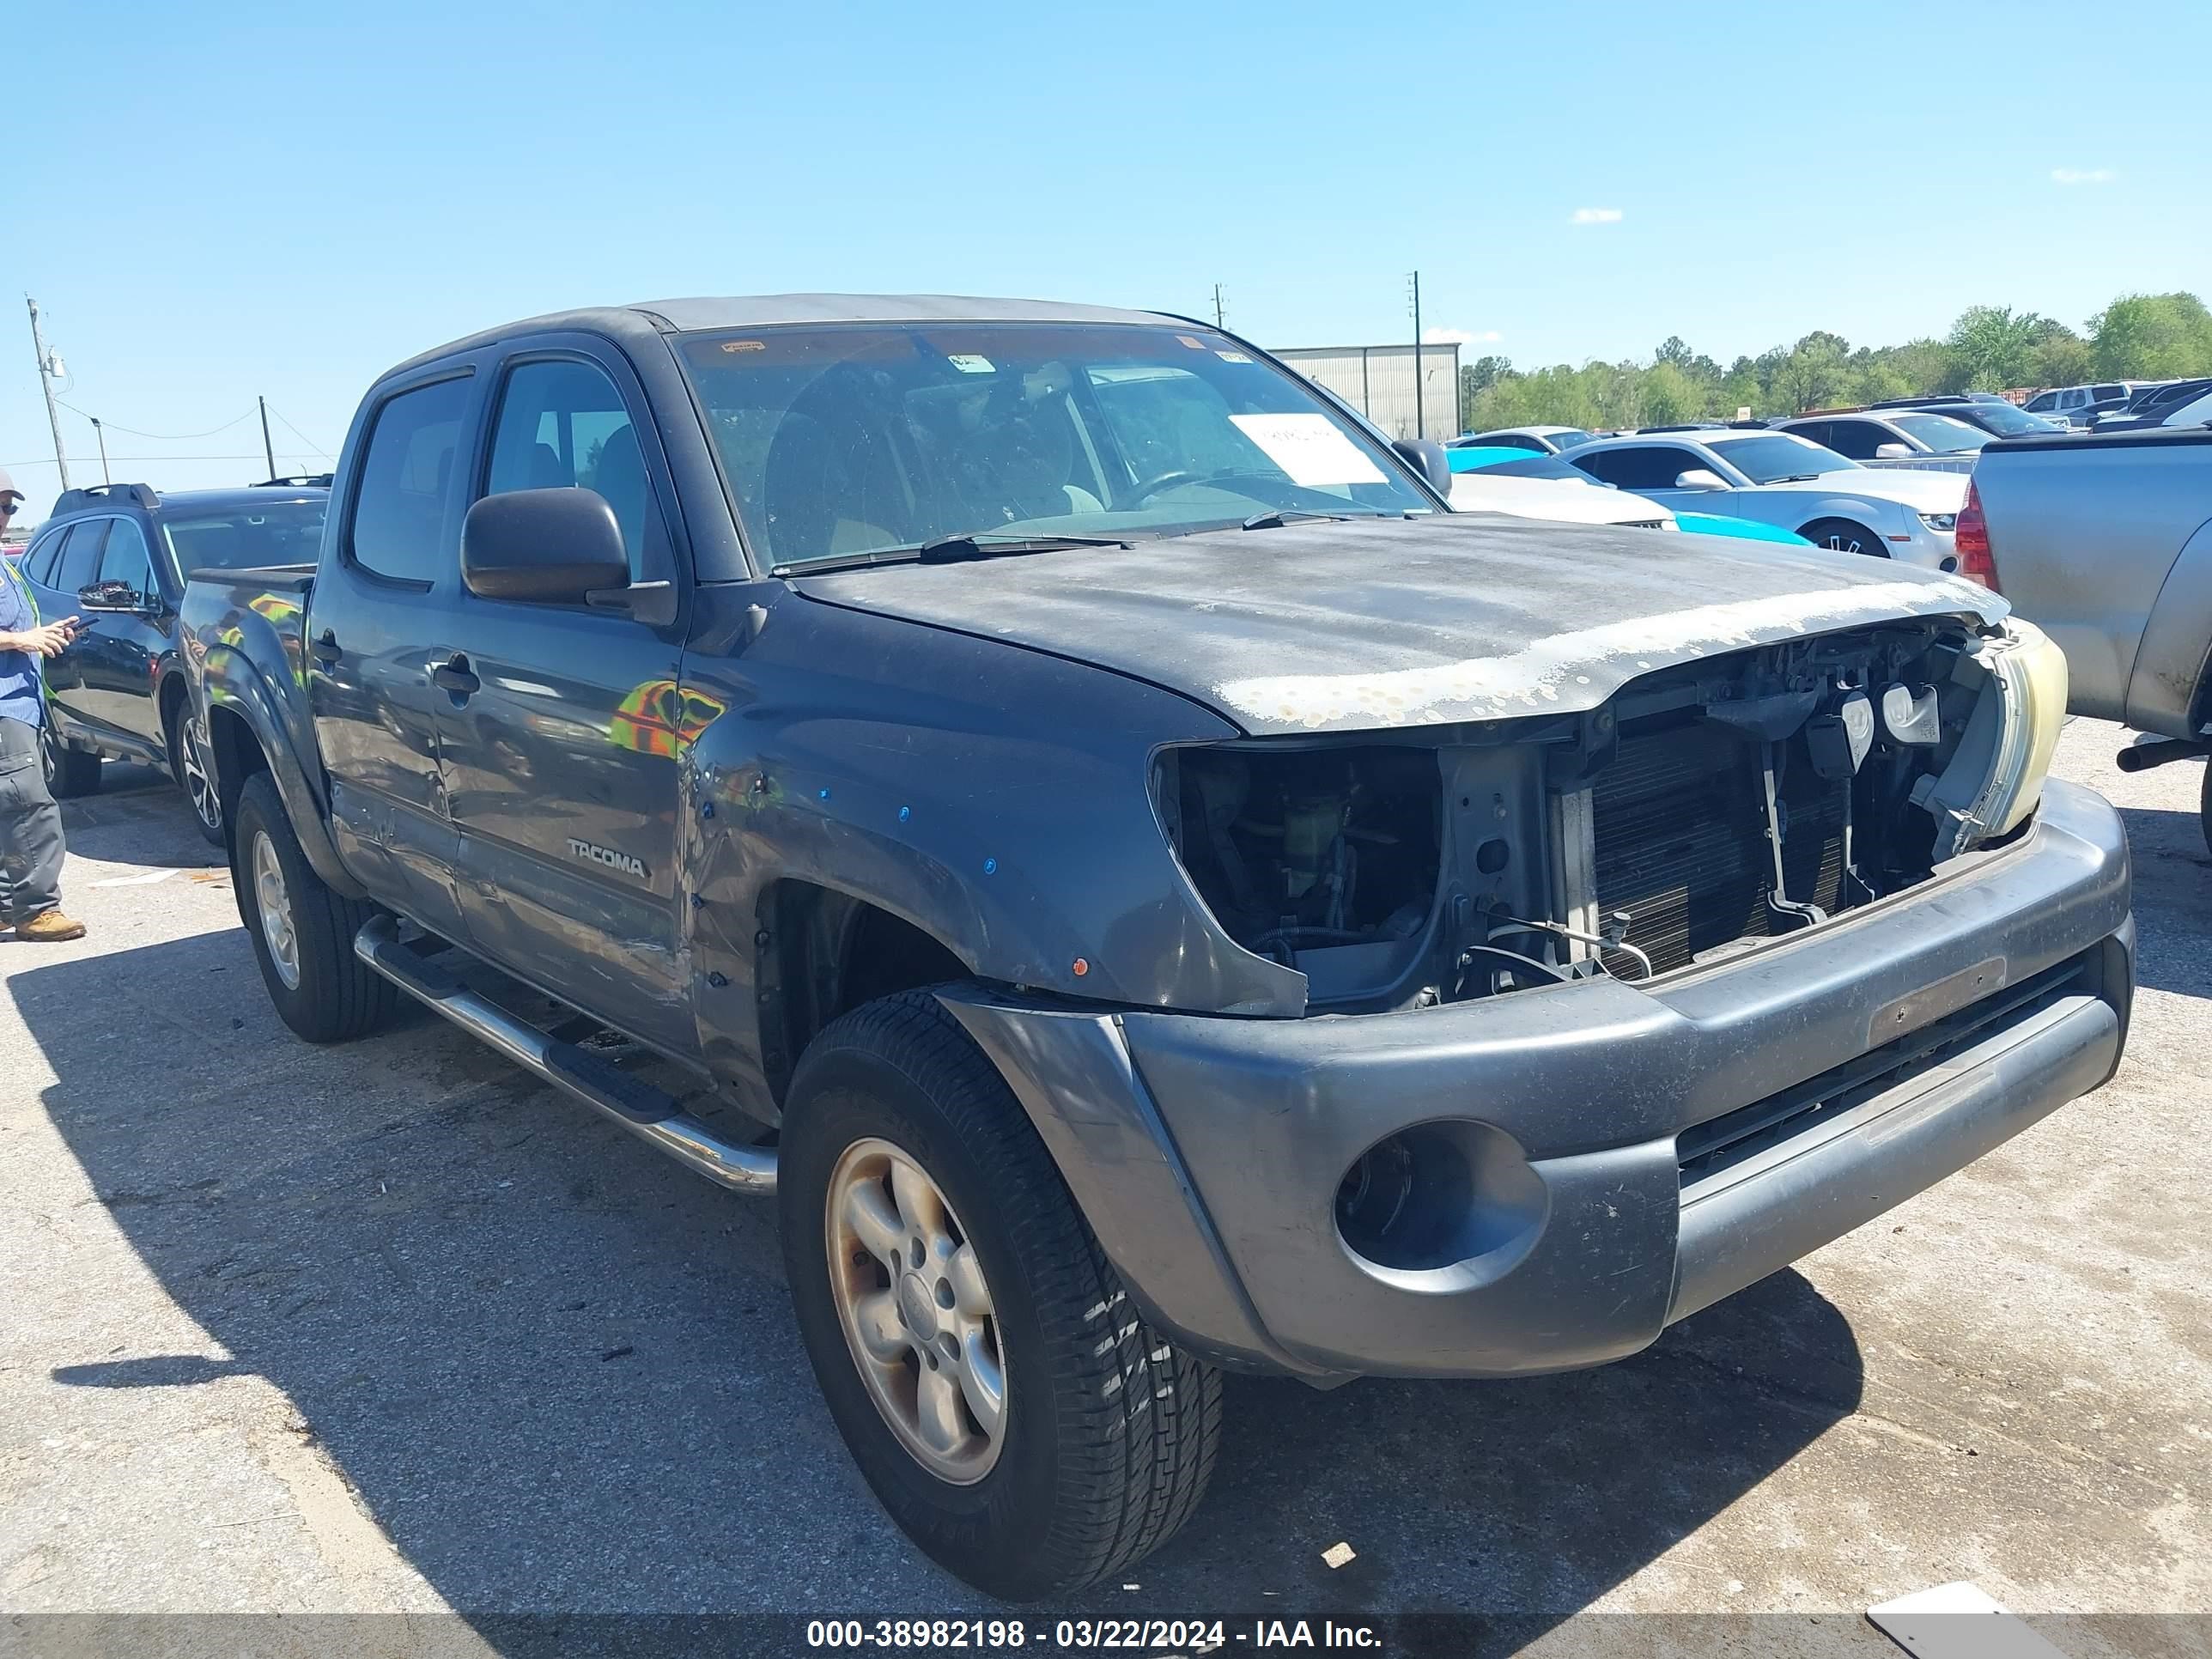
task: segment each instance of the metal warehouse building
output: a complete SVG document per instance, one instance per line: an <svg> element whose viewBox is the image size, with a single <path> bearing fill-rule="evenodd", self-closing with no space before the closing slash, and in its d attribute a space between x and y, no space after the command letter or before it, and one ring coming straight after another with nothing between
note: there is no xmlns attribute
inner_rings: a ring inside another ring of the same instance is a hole
<svg viewBox="0 0 2212 1659"><path fill-rule="evenodd" d="M1459 347L1451 343L1408 344L1273 349L1274 356L1346 400L1393 438L1426 437L1443 441L1459 434Z"/></svg>

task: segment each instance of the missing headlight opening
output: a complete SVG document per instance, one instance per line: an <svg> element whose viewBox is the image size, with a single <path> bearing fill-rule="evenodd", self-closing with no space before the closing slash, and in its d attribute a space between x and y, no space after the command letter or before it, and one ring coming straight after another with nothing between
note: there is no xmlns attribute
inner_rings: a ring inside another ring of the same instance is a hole
<svg viewBox="0 0 2212 1659"><path fill-rule="evenodd" d="M1607 975L1638 984L1816 926L1926 878L1944 860L2004 843L2030 822L2064 708L2063 658L2026 623L1978 633L1960 621L1927 618L1739 652L1644 676L1596 710L1335 740L1263 740L1168 750L1155 786L1170 840L1212 915L1236 944L1306 975L1310 1012L1359 1012L1427 1006Z"/></svg>

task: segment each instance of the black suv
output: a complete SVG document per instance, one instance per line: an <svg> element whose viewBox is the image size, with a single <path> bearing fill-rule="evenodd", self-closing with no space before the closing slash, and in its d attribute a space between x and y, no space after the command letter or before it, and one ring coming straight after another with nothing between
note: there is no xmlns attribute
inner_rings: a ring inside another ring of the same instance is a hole
<svg viewBox="0 0 2212 1659"><path fill-rule="evenodd" d="M46 727L46 763L53 793L66 798L98 788L102 758L133 759L165 768L186 791L204 834L216 845L222 842L221 806L210 784L187 704L178 648L177 605L186 574L199 567L239 568L313 561L329 495L327 476L276 479L252 487L160 494L143 483L110 484L65 491L20 562L45 618L79 615L89 627L46 668L52 717Z"/></svg>

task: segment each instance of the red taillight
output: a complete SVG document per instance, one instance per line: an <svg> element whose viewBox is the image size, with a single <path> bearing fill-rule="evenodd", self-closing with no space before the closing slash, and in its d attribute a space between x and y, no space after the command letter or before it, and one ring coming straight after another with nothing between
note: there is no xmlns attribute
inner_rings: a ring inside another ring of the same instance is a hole
<svg viewBox="0 0 2212 1659"><path fill-rule="evenodd" d="M1970 478L1967 495L1954 523L1954 549L1958 560L1957 574L1995 591L2001 591L1987 524L1976 483Z"/></svg>

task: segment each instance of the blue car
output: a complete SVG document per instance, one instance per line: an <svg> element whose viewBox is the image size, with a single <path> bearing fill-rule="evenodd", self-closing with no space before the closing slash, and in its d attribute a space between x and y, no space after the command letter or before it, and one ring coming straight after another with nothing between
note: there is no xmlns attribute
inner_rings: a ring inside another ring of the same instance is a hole
<svg viewBox="0 0 2212 1659"><path fill-rule="evenodd" d="M1505 476L1559 479L1593 483L1587 473L1555 457L1533 455L1525 450L1493 446L1468 446L1445 450L1451 473L1457 475L1480 471ZM1705 514L1674 512L1675 528L1683 532L1716 535L1799 546L1812 546L1813 543L1785 528L1737 517Z"/></svg>

